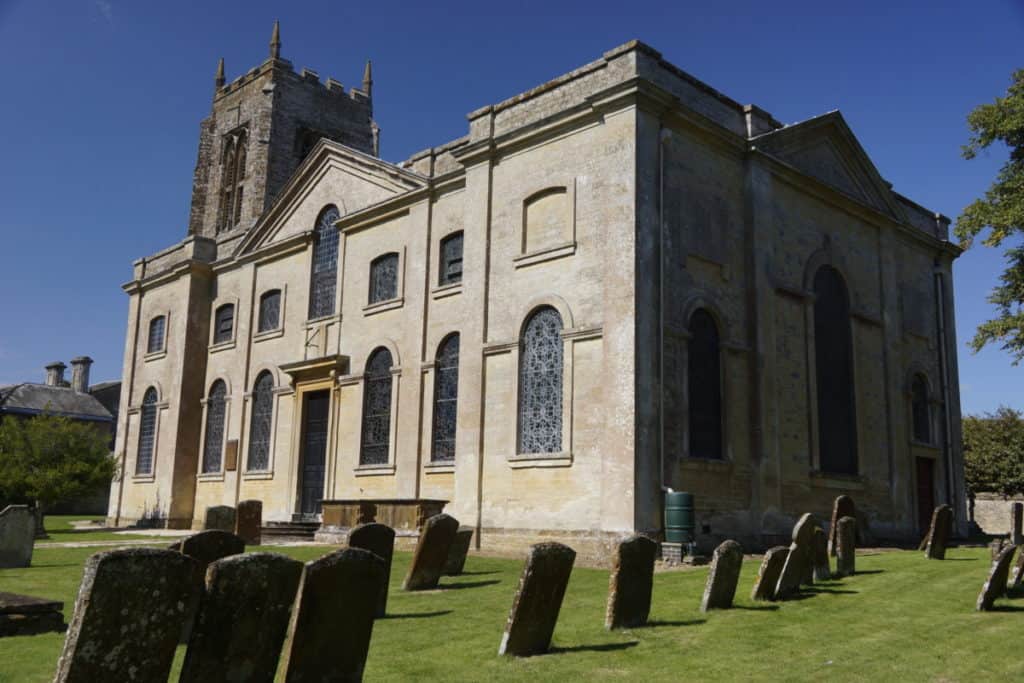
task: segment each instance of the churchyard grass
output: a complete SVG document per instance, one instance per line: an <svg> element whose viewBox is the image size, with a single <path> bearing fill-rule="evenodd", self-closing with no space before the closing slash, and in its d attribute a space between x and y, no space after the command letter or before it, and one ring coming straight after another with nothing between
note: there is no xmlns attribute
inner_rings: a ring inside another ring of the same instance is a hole
<svg viewBox="0 0 1024 683"><path fill-rule="evenodd" d="M1024 676L1024 660L1011 654L1024 621L1024 596L997 601L994 613L975 613L974 604L989 567L988 548L950 549L944 561L926 561L921 552L903 551L858 554L856 576L820 583L804 597L783 603L754 603L748 599L759 561L745 561L733 610L698 611L707 569L660 573L655 576L650 626L608 633L603 627L608 571L578 567L573 572L556 630L553 654L524 659L499 658L497 650L523 561L470 556L463 576L442 578L440 590L406 593L399 590L412 553L395 553L387 617L375 623L365 680L432 680L461 681L614 679L649 680L949 680L1013 680ZM97 548L37 548L31 569L0 569L0 591L25 593L65 601L65 617L70 617L84 562ZM63 638L61 634L0 638L0 680L4 681L51 681ZM322 546L263 547L307 562L333 549ZM180 647L172 679L176 680L184 650Z"/></svg>

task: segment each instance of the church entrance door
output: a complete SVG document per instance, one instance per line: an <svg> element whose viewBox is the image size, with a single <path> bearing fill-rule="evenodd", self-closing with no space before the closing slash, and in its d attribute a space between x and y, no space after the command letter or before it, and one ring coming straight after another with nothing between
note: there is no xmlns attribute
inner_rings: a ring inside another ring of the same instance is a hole
<svg viewBox="0 0 1024 683"><path fill-rule="evenodd" d="M303 514L320 514L324 489L330 395L329 390L304 393L304 402L302 436L302 446L299 489L300 499L299 511Z"/></svg>
<svg viewBox="0 0 1024 683"><path fill-rule="evenodd" d="M923 535L928 532L935 503L934 496L934 460L926 457L916 457L918 524L920 534Z"/></svg>

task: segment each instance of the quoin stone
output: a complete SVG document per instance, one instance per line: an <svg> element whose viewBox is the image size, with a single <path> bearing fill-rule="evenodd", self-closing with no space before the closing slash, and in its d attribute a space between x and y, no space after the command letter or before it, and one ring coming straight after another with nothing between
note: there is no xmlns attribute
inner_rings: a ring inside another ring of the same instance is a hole
<svg viewBox="0 0 1024 683"><path fill-rule="evenodd" d="M653 540L643 535L633 535L619 542L616 547L609 579L609 591L604 625L608 629L629 628L641 626L647 622L651 605L654 567L658 548L658 544Z"/></svg>
<svg viewBox="0 0 1024 683"><path fill-rule="evenodd" d="M546 653L549 649L561 606L572 570L576 554L570 547L557 543L541 543L531 546L518 586L498 651L499 655L521 656L532 656Z"/></svg>
<svg viewBox="0 0 1024 683"><path fill-rule="evenodd" d="M234 534L236 521L236 511L234 507L221 505L207 507L203 530L219 530Z"/></svg>
<svg viewBox="0 0 1024 683"><path fill-rule="evenodd" d="M768 550L763 557L751 594L751 600L774 600L778 581L790 549L785 546L777 546Z"/></svg>
<svg viewBox="0 0 1024 683"><path fill-rule="evenodd" d="M836 547L837 537L837 527L839 519L845 516L857 518L855 502L849 495L842 494L835 498L830 522L828 542L829 554L834 557L837 551Z"/></svg>
<svg viewBox="0 0 1024 683"><path fill-rule="evenodd" d="M472 528L460 528L457 532L450 546L444 569L444 574L450 576L460 575L463 571L471 544L474 531Z"/></svg>
<svg viewBox="0 0 1024 683"><path fill-rule="evenodd" d="M855 574L856 538L857 522L855 518L846 516L839 519L837 523L836 546L836 577L849 576Z"/></svg>
<svg viewBox="0 0 1024 683"><path fill-rule="evenodd" d="M732 607L733 602L743 561L743 550L738 542L731 540L726 540L717 547L713 554L701 604L701 611L705 612L714 609L726 609Z"/></svg>
<svg viewBox="0 0 1024 683"><path fill-rule="evenodd" d="M952 531L952 510L949 505L942 504L934 509L925 545L925 556L929 559L944 560L946 550Z"/></svg>
<svg viewBox="0 0 1024 683"><path fill-rule="evenodd" d="M449 515L443 513L431 517L426 520L421 531L410 567L403 583L403 590L410 591L432 589L437 588L439 580L444 571L451 545L459 528L459 521Z"/></svg>
<svg viewBox="0 0 1024 683"><path fill-rule="evenodd" d="M0 512L0 568L17 568L30 566L33 553L36 525L32 510L25 505L9 505Z"/></svg>
<svg viewBox="0 0 1024 683"><path fill-rule="evenodd" d="M238 503L235 524L234 533L242 539L246 545L260 545L261 541L262 519L262 500L246 500Z"/></svg>
<svg viewBox="0 0 1024 683"><path fill-rule="evenodd" d="M988 577L981 590L976 605L977 611L987 611L992 609L996 599L1006 594L1010 567L1017 546L1011 544L1002 550L996 560L992 563Z"/></svg>
<svg viewBox="0 0 1024 683"><path fill-rule="evenodd" d="M819 527L815 527L813 537L813 577L814 581L826 581L832 578L828 548L828 540L827 535L824 530Z"/></svg>
<svg viewBox="0 0 1024 683"><path fill-rule="evenodd" d="M376 617L385 617L394 547L395 531L391 527L378 523L367 523L353 527L348 536L348 543L350 547L365 549L380 557L384 562L385 576L377 604Z"/></svg>

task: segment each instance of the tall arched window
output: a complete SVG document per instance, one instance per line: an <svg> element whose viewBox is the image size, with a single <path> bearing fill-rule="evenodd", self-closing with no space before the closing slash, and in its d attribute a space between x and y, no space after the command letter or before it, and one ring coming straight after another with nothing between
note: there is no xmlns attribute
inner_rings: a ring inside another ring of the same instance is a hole
<svg viewBox="0 0 1024 683"><path fill-rule="evenodd" d="M554 308L544 307L536 310L524 326L520 341L518 423L518 453L556 453L562 451L563 361L562 318Z"/></svg>
<svg viewBox="0 0 1024 683"><path fill-rule="evenodd" d="M136 475L145 475L153 473L154 450L156 437L157 395L155 388L149 387L144 394L140 414L140 426L136 470Z"/></svg>
<svg viewBox="0 0 1024 683"><path fill-rule="evenodd" d="M370 356L367 362L365 375L360 460L360 465L383 465L389 463L389 449L392 394L392 355L386 348L381 347L375 350Z"/></svg>
<svg viewBox="0 0 1024 683"><path fill-rule="evenodd" d="M252 471L266 471L269 467L269 452L273 410L273 378L270 372L265 370L259 374L255 382L252 397L252 401L247 470Z"/></svg>
<svg viewBox="0 0 1024 683"><path fill-rule="evenodd" d="M453 461L455 457L455 445L456 435L460 337L458 333L452 333L444 339L438 349L435 367L432 446L431 461Z"/></svg>
<svg viewBox="0 0 1024 683"><path fill-rule="evenodd" d="M234 304L222 304L216 309L215 313L213 343L216 344L230 341L233 337L234 314L235 310Z"/></svg>
<svg viewBox="0 0 1024 683"><path fill-rule="evenodd" d="M821 470L825 472L854 475L858 472L854 376L849 297L843 279L833 267L826 265L818 269L814 278L814 323L817 394L818 436Z"/></svg>
<svg viewBox="0 0 1024 683"><path fill-rule="evenodd" d="M337 273L338 243L338 230L334 224L341 216L336 207L329 205L320 213L314 235L313 258L310 292L309 318L314 319L334 314Z"/></svg>
<svg viewBox="0 0 1024 683"><path fill-rule="evenodd" d="M690 341L688 347L688 406L689 452L690 457L719 459L723 457L721 367L719 333L713 317L705 309L698 309L691 316L689 322Z"/></svg>
<svg viewBox="0 0 1024 683"><path fill-rule="evenodd" d="M265 292L260 298L258 324L258 332L265 332L278 329L280 325L280 314L281 290L276 289Z"/></svg>
<svg viewBox="0 0 1024 683"><path fill-rule="evenodd" d="M207 398L202 473L216 473L220 471L222 462L223 443L226 409L226 383L222 380L216 380L211 387Z"/></svg>
<svg viewBox="0 0 1024 683"><path fill-rule="evenodd" d="M223 143L221 174L221 193L217 221L218 232L228 230L237 225L240 219L246 170L247 144L248 140L247 133L244 129L225 136Z"/></svg>
<svg viewBox="0 0 1024 683"><path fill-rule="evenodd" d="M398 258L398 253L390 253L379 256L371 262L370 276L369 305L397 298Z"/></svg>
<svg viewBox="0 0 1024 683"><path fill-rule="evenodd" d="M913 429L914 440L923 443L932 443L932 434L927 379L921 374L915 374L912 381L911 394Z"/></svg>

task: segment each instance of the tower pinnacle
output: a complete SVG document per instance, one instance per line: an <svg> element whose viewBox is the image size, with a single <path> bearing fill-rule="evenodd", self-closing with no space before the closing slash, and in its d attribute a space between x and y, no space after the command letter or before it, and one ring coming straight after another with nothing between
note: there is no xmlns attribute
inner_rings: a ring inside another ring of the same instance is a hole
<svg viewBox="0 0 1024 683"><path fill-rule="evenodd" d="M367 60L363 76L362 87L367 96L372 96L372 87L373 83L372 76L372 70L371 61Z"/></svg>
<svg viewBox="0 0 1024 683"><path fill-rule="evenodd" d="M275 20L272 35L270 42L270 58L275 59L280 58L280 53L281 43L280 36L279 21Z"/></svg>
<svg viewBox="0 0 1024 683"><path fill-rule="evenodd" d="M219 60L215 76L215 87L219 88L224 87L225 81L224 59L222 56Z"/></svg>

